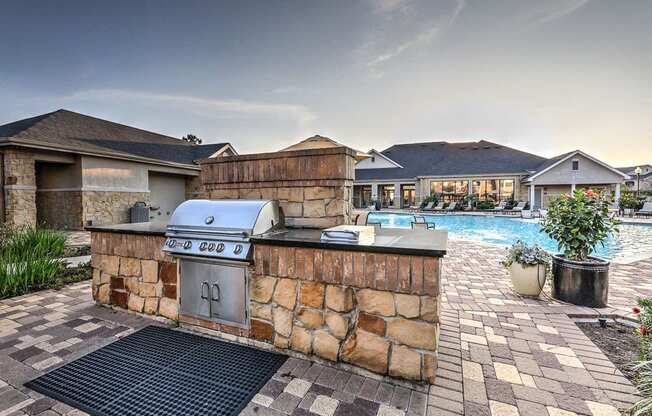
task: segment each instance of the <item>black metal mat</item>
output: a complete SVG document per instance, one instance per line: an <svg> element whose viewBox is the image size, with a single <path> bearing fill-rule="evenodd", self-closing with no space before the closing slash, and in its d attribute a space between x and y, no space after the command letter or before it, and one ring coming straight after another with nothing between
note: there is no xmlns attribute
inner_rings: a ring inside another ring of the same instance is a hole
<svg viewBox="0 0 652 416"><path fill-rule="evenodd" d="M149 326L139 331L31 381L25 386L96 416L133 415L171 416L176 415L237 415L256 393L286 360L286 356L226 342L154 326Z"/></svg>

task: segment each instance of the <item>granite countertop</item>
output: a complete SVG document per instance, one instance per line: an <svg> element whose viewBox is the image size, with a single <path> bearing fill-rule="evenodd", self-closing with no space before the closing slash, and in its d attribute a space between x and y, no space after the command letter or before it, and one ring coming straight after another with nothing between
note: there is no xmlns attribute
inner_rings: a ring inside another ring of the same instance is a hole
<svg viewBox="0 0 652 416"><path fill-rule="evenodd" d="M85 227L85 230L93 232L106 232L126 234L151 235L165 236L167 223L155 222L146 222L144 223L136 223L118 224L102 226L95 226Z"/></svg>
<svg viewBox="0 0 652 416"><path fill-rule="evenodd" d="M407 255L418 255L438 257L443 257L446 253L447 248L448 232L441 230L433 230L385 228L376 231L374 241L369 243L361 242L337 242L321 240L321 230L311 229L290 229L262 236L251 237L251 241L255 243L297 247L322 248Z"/></svg>

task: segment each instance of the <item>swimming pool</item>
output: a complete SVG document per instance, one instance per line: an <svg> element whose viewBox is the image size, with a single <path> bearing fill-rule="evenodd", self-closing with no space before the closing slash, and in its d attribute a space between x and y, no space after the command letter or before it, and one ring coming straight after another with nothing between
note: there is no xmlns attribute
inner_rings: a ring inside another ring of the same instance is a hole
<svg viewBox="0 0 652 416"><path fill-rule="evenodd" d="M540 230L540 226L536 220L528 220L498 216L462 215L423 215L428 223L434 223L437 229L443 229L449 231L450 238L480 241L505 246L510 245L519 239L531 244L536 243L551 252L558 252L557 243ZM606 242L605 247L599 246L596 251L595 255L612 260L628 261L652 256L652 226L644 225L620 224L620 233L612 237ZM379 222L384 226L389 227L410 228L415 215L392 213L371 212L367 220L371 222Z"/></svg>

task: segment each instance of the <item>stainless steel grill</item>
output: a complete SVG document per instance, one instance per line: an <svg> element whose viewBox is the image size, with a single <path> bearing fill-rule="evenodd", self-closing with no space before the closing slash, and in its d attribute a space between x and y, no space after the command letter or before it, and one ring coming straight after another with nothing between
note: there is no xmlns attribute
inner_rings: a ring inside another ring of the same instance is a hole
<svg viewBox="0 0 652 416"><path fill-rule="evenodd" d="M248 266L251 261L252 253L251 236L260 235L271 232L283 226L277 201L261 200L190 200L180 204L171 217L166 234L167 238L163 250L178 258L180 274L180 306L181 318L185 315L241 327L249 327L248 310L248 287L249 275Z"/></svg>
<svg viewBox="0 0 652 416"><path fill-rule="evenodd" d="M259 235L267 233L281 226L279 210L277 201L264 200L190 200L181 204L174 212L167 227L166 240L163 250L173 255L178 255L228 259L240 261L250 261L251 245L248 239L253 235Z"/></svg>

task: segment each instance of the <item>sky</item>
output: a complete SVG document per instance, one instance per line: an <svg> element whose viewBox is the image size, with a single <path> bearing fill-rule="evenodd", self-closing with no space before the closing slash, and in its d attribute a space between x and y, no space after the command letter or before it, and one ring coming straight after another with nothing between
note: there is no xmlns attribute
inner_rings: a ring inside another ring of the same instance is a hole
<svg viewBox="0 0 652 416"><path fill-rule="evenodd" d="M496 1L474 0L186 1L59 1L3 0L0 4L0 124L63 108L177 137L192 133L209 143L230 141L241 154L277 150L317 133L355 148L382 150L396 143L487 140L549 157L578 148L614 166L652 163L652 2L648 0L502 0Z"/></svg>

